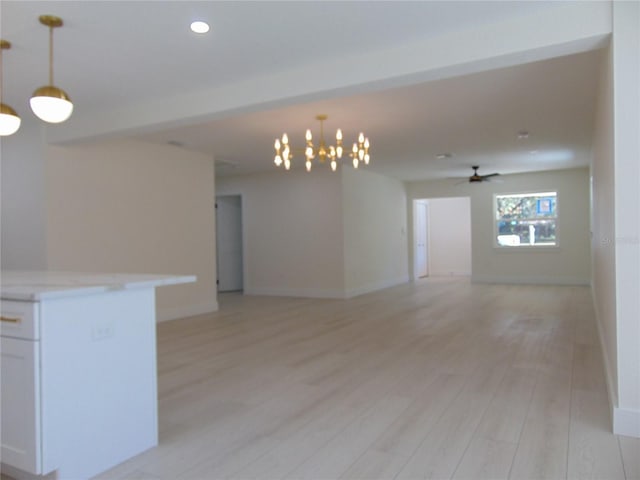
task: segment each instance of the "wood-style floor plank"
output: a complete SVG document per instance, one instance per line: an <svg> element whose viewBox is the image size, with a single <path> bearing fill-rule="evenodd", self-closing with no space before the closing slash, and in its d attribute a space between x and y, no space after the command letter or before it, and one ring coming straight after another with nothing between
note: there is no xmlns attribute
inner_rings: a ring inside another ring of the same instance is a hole
<svg viewBox="0 0 640 480"><path fill-rule="evenodd" d="M623 464L618 442L616 437L610 434L608 403L606 395L599 392L593 392L574 390L572 396L567 478L575 480L592 479L624 480L625 476Z"/></svg>
<svg viewBox="0 0 640 480"><path fill-rule="evenodd" d="M621 450L626 480L640 480L640 439L621 436L618 438Z"/></svg>
<svg viewBox="0 0 640 480"><path fill-rule="evenodd" d="M516 448L516 444L499 441L481 437L474 437L463 456L452 478L456 480L494 480L507 479Z"/></svg>
<svg viewBox="0 0 640 480"><path fill-rule="evenodd" d="M433 278L345 300L257 297L229 294L219 295L220 312L163 323L158 326L160 445L96 477L102 480L146 479L161 480L275 479L528 478L638 478L638 441L611 435L599 344L589 288L510 285L471 285L467 279Z"/></svg>

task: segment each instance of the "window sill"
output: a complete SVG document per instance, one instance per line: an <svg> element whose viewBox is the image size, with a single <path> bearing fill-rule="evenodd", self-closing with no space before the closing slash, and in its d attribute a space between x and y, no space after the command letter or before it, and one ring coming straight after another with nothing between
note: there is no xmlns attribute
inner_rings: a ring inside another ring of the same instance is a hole
<svg viewBox="0 0 640 480"><path fill-rule="evenodd" d="M553 252L557 252L561 250L560 246L556 245L554 246L537 246L533 245L507 246L502 246L494 245L493 249L498 252L511 253L523 253L528 252L532 253Z"/></svg>

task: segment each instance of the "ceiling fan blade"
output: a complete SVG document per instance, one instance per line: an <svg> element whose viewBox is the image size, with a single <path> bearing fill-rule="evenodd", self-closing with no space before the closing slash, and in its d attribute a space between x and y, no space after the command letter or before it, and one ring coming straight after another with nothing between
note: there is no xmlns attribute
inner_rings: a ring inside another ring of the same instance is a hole
<svg viewBox="0 0 640 480"><path fill-rule="evenodd" d="M491 173L493 174L480 175L483 179L497 176L501 175L498 173Z"/></svg>
<svg viewBox="0 0 640 480"><path fill-rule="evenodd" d="M504 179L500 178L498 178L494 176L495 177L487 178L483 178L482 182L495 183L504 183Z"/></svg>

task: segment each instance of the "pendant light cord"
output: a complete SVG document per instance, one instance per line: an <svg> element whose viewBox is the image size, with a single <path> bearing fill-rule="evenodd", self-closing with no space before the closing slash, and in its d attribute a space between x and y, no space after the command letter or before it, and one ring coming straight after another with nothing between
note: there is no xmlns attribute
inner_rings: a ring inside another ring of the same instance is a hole
<svg viewBox="0 0 640 480"><path fill-rule="evenodd" d="M2 54L2 50L4 50L0 48L0 103L4 103L2 102L3 96L3 72L2 59L3 61Z"/></svg>
<svg viewBox="0 0 640 480"><path fill-rule="evenodd" d="M49 69L49 78L50 80L49 85L54 85L53 78L53 26L49 26L50 30L49 34L50 38L49 44L49 58L50 62Z"/></svg>

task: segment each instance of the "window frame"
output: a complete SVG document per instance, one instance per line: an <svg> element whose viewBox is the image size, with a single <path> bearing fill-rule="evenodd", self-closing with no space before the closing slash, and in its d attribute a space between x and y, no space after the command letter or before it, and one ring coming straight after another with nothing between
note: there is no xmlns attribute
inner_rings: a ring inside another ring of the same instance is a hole
<svg viewBox="0 0 640 480"><path fill-rule="evenodd" d="M498 251L503 252L543 251L552 251L560 249L560 240L561 236L560 227L560 193L558 189L552 188L547 189L533 190L510 192L493 193L492 214L493 230L493 248ZM498 228L497 207L498 197L513 196L525 197L528 196L541 196L545 194L555 194L556 201L555 208L555 220L556 224L555 231L555 245L549 245L537 244L501 245L498 241L498 236L499 232Z"/></svg>

